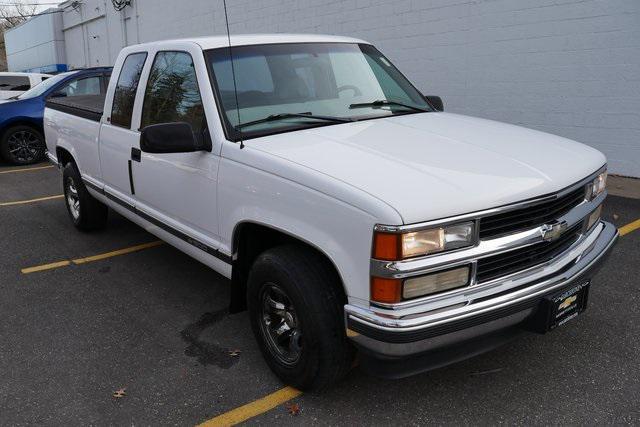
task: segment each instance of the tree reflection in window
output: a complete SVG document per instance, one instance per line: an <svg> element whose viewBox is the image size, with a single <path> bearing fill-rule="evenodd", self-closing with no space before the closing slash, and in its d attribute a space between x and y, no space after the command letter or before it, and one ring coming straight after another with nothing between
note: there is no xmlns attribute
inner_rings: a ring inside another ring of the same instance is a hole
<svg viewBox="0 0 640 427"><path fill-rule="evenodd" d="M148 53L137 53L127 56L123 65L115 90L111 116L111 123L118 126L130 128L136 93L140 76Z"/></svg>
<svg viewBox="0 0 640 427"><path fill-rule="evenodd" d="M200 140L204 126L204 112L193 62L191 56L184 52L159 52L156 57L150 73L145 94L142 115L141 127L162 123L186 122L192 126L195 136Z"/></svg>

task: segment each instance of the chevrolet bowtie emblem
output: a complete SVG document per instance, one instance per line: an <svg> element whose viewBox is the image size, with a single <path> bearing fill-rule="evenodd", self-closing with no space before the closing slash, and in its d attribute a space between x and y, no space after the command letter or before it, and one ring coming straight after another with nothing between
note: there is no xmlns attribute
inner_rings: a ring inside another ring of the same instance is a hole
<svg viewBox="0 0 640 427"><path fill-rule="evenodd" d="M561 310L569 307L577 300L577 296L576 295L566 298L557 308Z"/></svg>
<svg viewBox="0 0 640 427"><path fill-rule="evenodd" d="M567 223L563 221L564 222L558 222L551 224L545 224L540 227L540 230L543 240L547 241L551 241L555 240L563 234L568 227Z"/></svg>

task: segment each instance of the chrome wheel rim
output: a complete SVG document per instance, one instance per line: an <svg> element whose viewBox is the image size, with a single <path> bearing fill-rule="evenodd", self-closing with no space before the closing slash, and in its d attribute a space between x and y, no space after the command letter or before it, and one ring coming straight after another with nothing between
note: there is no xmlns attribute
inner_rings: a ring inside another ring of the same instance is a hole
<svg viewBox="0 0 640 427"><path fill-rule="evenodd" d="M72 177L68 177L66 183L66 198L68 207L71 214L75 221L79 219L80 213L80 202L77 189L74 181Z"/></svg>
<svg viewBox="0 0 640 427"><path fill-rule="evenodd" d="M300 358L302 351L302 333L296 312L290 299L281 287L273 283L267 283L262 287L261 296L261 301L260 324L262 333L265 338L270 351L280 362L286 365L291 365L296 363Z"/></svg>
<svg viewBox="0 0 640 427"><path fill-rule="evenodd" d="M34 132L27 130L22 130L13 133L9 136L7 142L9 154L18 162L32 162L42 157L43 147L39 137Z"/></svg>

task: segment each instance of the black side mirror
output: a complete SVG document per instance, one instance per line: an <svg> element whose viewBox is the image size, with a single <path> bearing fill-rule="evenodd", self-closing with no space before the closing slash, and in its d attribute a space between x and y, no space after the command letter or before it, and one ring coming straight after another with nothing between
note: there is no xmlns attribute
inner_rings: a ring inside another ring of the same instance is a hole
<svg viewBox="0 0 640 427"><path fill-rule="evenodd" d="M425 98L430 105L434 107L437 111L444 111L443 101L442 100L439 96L431 95L426 95Z"/></svg>
<svg viewBox="0 0 640 427"><path fill-rule="evenodd" d="M182 153L199 151L204 149L197 142L190 124L183 122L175 123L164 123L147 126L141 131L140 147L143 152L152 153Z"/></svg>
<svg viewBox="0 0 640 427"><path fill-rule="evenodd" d="M52 98L62 98L67 96L65 92L56 92L52 94L49 96Z"/></svg>

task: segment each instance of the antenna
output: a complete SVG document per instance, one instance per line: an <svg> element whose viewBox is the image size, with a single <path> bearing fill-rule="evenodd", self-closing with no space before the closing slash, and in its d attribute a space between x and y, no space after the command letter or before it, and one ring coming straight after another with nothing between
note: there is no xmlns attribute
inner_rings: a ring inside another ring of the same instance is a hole
<svg viewBox="0 0 640 427"><path fill-rule="evenodd" d="M228 38L229 50L229 54L231 63L234 92L236 105L236 109L238 120L238 125L240 125L241 121L240 117L237 87L236 77L233 56L231 41L227 8L226 0L223 0L224 9L227 34ZM244 149L244 144L242 136L242 132L240 129L240 149Z"/></svg>

